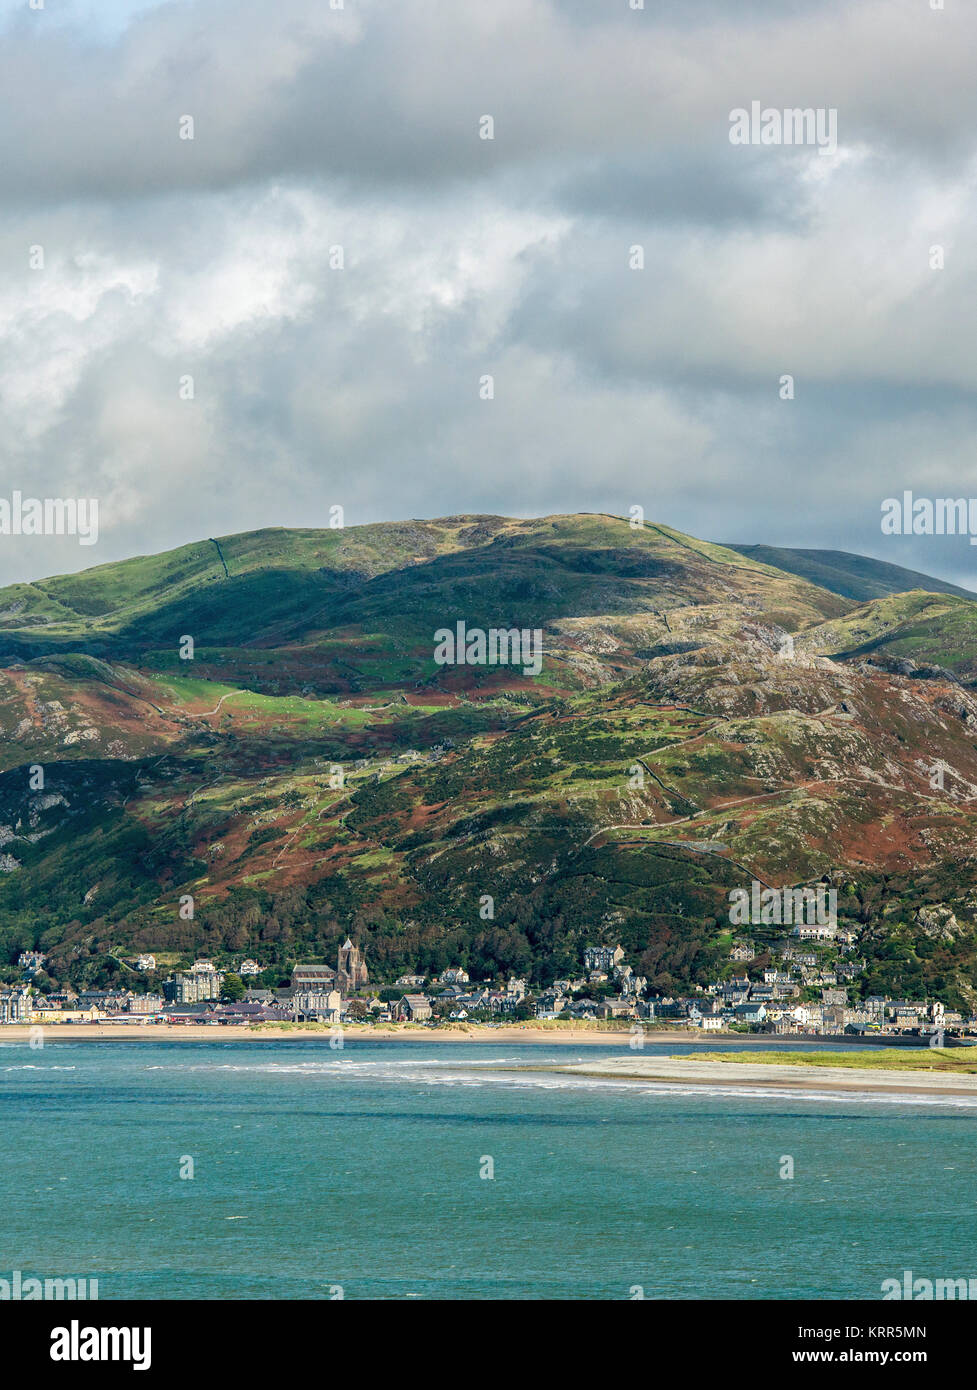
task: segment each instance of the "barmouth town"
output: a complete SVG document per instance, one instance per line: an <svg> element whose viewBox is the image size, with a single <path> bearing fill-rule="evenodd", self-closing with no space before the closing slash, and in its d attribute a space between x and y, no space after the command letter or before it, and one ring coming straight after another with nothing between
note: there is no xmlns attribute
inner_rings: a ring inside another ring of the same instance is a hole
<svg viewBox="0 0 977 1390"><path fill-rule="evenodd" d="M247 958L220 963L199 959L165 973L150 953L125 962L136 981L140 975L160 982L155 989L45 990L44 953L23 951L15 964L21 979L0 987L0 1024L40 1025L87 1024L145 1027L286 1025L422 1025L428 1028L548 1024L646 1033L658 1028L703 1033L752 1034L942 1040L977 1033L977 1017L964 1015L937 999L899 999L873 995L859 998L858 981L866 962L858 958L856 934L833 923L798 924L783 939L760 945L746 936L731 937L723 976L691 995L652 997L646 978L636 973L620 945L587 945L583 951L581 975L535 988L520 978L475 981L461 964L435 975L403 974L388 983L371 982L363 952L348 937L339 948L336 965L295 962L287 989L262 987L259 977L266 971L281 983L285 973ZM947 908L921 910L946 915Z"/></svg>

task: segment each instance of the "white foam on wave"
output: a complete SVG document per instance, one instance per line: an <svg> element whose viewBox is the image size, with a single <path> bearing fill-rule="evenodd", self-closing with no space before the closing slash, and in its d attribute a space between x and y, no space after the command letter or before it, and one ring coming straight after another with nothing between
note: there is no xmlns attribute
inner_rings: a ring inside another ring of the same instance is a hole
<svg viewBox="0 0 977 1390"><path fill-rule="evenodd" d="M183 1073L212 1073L261 1074L266 1076L365 1080L402 1085L411 1082L425 1085L478 1087L499 1086L508 1089L588 1090L631 1094L651 1100L661 1096L731 1100L887 1105L977 1110L977 1096L892 1092L815 1090L804 1088L689 1083L637 1078L617 1078L570 1073L506 1071L505 1067L523 1059L462 1061L446 1065L442 1059L357 1059L345 1054L334 1058L291 1062L193 1063L189 1062L150 1064L144 1070ZM464 1073L471 1067L478 1067L468 1075Z"/></svg>
<svg viewBox="0 0 977 1390"><path fill-rule="evenodd" d="M64 1071L71 1072L77 1069L75 1065L65 1066L24 1063L7 1065L1 1069L5 1072L28 1071L40 1070L38 1071Z"/></svg>

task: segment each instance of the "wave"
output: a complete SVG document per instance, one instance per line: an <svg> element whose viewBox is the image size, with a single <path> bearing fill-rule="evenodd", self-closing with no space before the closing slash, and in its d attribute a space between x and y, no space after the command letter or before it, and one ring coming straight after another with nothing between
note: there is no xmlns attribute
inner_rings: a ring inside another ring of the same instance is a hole
<svg viewBox="0 0 977 1390"><path fill-rule="evenodd" d="M75 1065L67 1065L63 1066L54 1064L47 1065L26 1063L24 1064L14 1064L3 1066L0 1070L6 1072L29 1071L37 1070L40 1071L61 1071L72 1072L78 1069Z"/></svg>

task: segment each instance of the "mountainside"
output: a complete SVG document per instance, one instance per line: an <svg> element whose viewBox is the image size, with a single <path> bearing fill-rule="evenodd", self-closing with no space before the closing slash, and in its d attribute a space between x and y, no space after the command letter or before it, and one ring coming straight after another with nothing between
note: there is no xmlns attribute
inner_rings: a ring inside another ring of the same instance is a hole
<svg viewBox="0 0 977 1390"><path fill-rule="evenodd" d="M862 987L936 992L964 1003L977 998L977 700L968 683L977 672L977 602L954 594L909 592L859 603L764 562L657 525L589 514L522 520L473 515L324 531L264 529L0 592L0 958L10 979L18 949L40 946L52 980L104 985L126 979L125 956L146 949L167 966L195 953L245 953L282 972L297 958L329 958L348 931L363 944L375 979L461 961L477 972L518 971L543 982L578 969L583 944L614 938L661 992L728 970L729 891L758 879L775 886L825 881L838 889L840 913L857 934ZM437 664L435 632L471 629L541 629L542 663Z"/></svg>
<svg viewBox="0 0 977 1390"><path fill-rule="evenodd" d="M916 589L934 593L945 593L972 600L977 594L945 581L896 565L841 551L786 548L758 545L731 544L727 547L746 557L797 575L846 598L863 601Z"/></svg>

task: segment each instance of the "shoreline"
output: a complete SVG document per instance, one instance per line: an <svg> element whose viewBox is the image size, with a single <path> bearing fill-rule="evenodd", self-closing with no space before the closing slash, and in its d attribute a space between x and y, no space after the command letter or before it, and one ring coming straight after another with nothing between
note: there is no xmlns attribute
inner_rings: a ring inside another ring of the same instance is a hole
<svg viewBox="0 0 977 1390"><path fill-rule="evenodd" d="M301 1025L280 1028L273 1025L249 1026L191 1025L116 1025L102 1024L0 1025L0 1041L28 1041L33 1028L42 1028L44 1044L60 1041L259 1041L282 1041L290 1038L318 1039L328 1046L335 1030L327 1025L305 1027ZM502 1027L497 1029L427 1028L420 1027L399 1029L347 1026L341 1029L344 1042L364 1040L440 1043L513 1043L593 1045L622 1045L629 1048L634 1035L627 1031ZM700 1039L676 1030L645 1034L645 1043L686 1044L715 1047L717 1039L728 1042L741 1040L741 1035L709 1035Z"/></svg>
<svg viewBox="0 0 977 1390"><path fill-rule="evenodd" d="M635 1056L627 1059L608 1059L599 1063L561 1064L537 1069L555 1074L588 1076L608 1080L623 1080L652 1085L659 1083L747 1088L788 1089L843 1093L871 1093L875 1095L968 1096L977 1099L977 1074L959 1074L908 1070L887 1072L879 1069L842 1068L712 1062L688 1058ZM522 1070L536 1070L529 1065Z"/></svg>
<svg viewBox="0 0 977 1390"><path fill-rule="evenodd" d="M966 1096L977 1099L977 1074L867 1068L705 1061L694 1057L645 1055L630 1046L634 1035L629 1032L566 1028L557 1030L513 1026L494 1029L452 1029L343 1027L343 1046L361 1041L494 1044L498 1045L619 1046L627 1055L588 1062L539 1064L519 1063L513 1070L629 1082L650 1087L660 1084L776 1090L865 1095ZM110 1025L102 1024L49 1025L43 1029L43 1045L61 1042L144 1042L196 1044L202 1042L270 1042L317 1039L327 1048L334 1041L334 1030L327 1026L261 1027L257 1028L204 1025ZM697 1038L677 1029L645 1034L645 1044L690 1045L708 1050L716 1046L717 1034ZM0 1043L19 1042L29 1046L34 1025L0 1024ZM772 1036L768 1042L782 1048L784 1039ZM749 1039L751 1048L767 1040L753 1037ZM730 1035L726 1041L742 1041L742 1035Z"/></svg>

